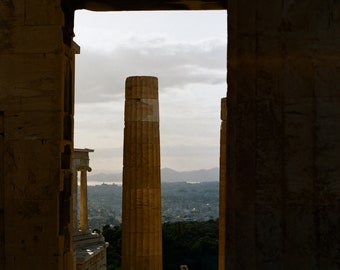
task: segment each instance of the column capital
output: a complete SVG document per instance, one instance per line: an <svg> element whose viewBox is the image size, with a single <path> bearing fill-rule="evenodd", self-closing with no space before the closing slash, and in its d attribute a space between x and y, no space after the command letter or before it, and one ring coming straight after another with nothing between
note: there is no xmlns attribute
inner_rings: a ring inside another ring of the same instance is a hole
<svg viewBox="0 0 340 270"><path fill-rule="evenodd" d="M91 172L92 170L92 168L88 166L87 166L80 165L76 167L76 170L79 171L86 171Z"/></svg>

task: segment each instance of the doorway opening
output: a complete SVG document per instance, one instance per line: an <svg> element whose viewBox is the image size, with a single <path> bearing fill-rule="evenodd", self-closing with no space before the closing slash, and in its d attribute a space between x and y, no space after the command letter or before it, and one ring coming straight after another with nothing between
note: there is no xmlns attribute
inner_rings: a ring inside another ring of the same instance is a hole
<svg viewBox="0 0 340 270"><path fill-rule="evenodd" d="M76 56L75 139L75 148L90 148L95 150L91 155L91 166L93 170L88 176L90 185L106 183L121 182L123 150L124 104L125 79L130 76L157 76L159 83L160 125L162 183L167 179L189 182L215 181L216 192L215 200L217 204L206 203L205 208L186 205L179 207L188 211L180 218L190 221L190 217L214 219L218 219L218 187L220 144L220 101L226 94L227 11L219 11L104 12L77 11L75 19L75 40L81 48L81 54ZM206 214L202 211L209 211L213 214ZM176 215L167 213L168 217ZM175 177L185 177L180 180ZM194 176L189 176L192 171ZM182 190L187 188L183 185Z"/></svg>
<svg viewBox="0 0 340 270"><path fill-rule="evenodd" d="M81 54L76 56L76 82L75 147L80 148L89 147L95 149L91 163L95 172L110 173L121 171L122 165L123 120L125 79L129 76L140 75L157 76L159 81L159 90L162 166L180 171L186 171L218 167L219 149L220 99L226 95L226 11L116 12L99 12L77 11L75 19L75 41L81 46Z"/></svg>

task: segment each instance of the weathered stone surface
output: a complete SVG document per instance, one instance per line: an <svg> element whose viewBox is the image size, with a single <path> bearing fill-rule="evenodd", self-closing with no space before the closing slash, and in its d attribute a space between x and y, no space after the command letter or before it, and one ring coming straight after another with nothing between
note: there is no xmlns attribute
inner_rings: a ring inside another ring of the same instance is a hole
<svg viewBox="0 0 340 270"><path fill-rule="evenodd" d="M340 107L336 105L339 98L338 83L339 55L334 51L340 46L340 38L334 38L334 31L339 27L332 14L334 9L338 9L338 3L327 4L317 0L312 2L302 1L284 1L280 3L260 1L251 3L251 8L244 10L242 1L229 1L228 10L228 87L228 104L227 207L227 252L226 257L228 269L338 269L339 254L336 250L336 237L330 240L330 234L338 235L339 216L333 209L339 209L339 171L335 165L339 158L339 143L340 133L338 124Z"/></svg>
<svg viewBox="0 0 340 270"><path fill-rule="evenodd" d="M227 99L222 97L221 102L221 116L220 139L220 170L219 199L219 237L218 260L218 270L226 270L225 264L226 248L226 204L227 178L226 180L227 173L226 169L227 149L226 138L227 140Z"/></svg>
<svg viewBox="0 0 340 270"><path fill-rule="evenodd" d="M87 197L87 173L92 170L89 164L89 153L95 150L86 148L84 149L74 149L72 159L72 186L71 184L72 192L73 213L69 213L72 215L73 223L72 239L74 251L72 255L74 264L72 269L81 270L106 270L106 249L109 245L105 241L104 237L100 234L92 233L88 226ZM80 171L80 198L79 202L80 214L79 223L77 217L78 201L77 197L78 189L77 172Z"/></svg>
<svg viewBox="0 0 340 270"><path fill-rule="evenodd" d="M5 270L5 251L4 253L5 247L5 212L4 214L5 208L5 194L4 161L4 155L5 157L4 150L4 112L0 110L0 267Z"/></svg>
<svg viewBox="0 0 340 270"><path fill-rule="evenodd" d="M2 257L0 269L72 269L72 263L69 232L72 227L67 216L71 211L69 184L69 170L63 169L70 160L66 155L71 155L71 151L64 151L64 145L72 146L72 137L65 140L64 129L72 129L72 120L66 123L61 115L64 111L64 81L67 63L72 61L72 51L63 44L63 29L64 17L59 1L6 1L0 2L0 25L0 109L3 113L3 125L2 170L1 184L4 195L0 199L4 209L2 218L4 224L1 228L1 235L5 235L0 251ZM67 89L72 97L73 89Z"/></svg>
<svg viewBox="0 0 340 270"><path fill-rule="evenodd" d="M25 4L25 25L62 25L64 22L64 15L61 9L61 1L56 0L44 2L37 0L31 0Z"/></svg>
<svg viewBox="0 0 340 270"><path fill-rule="evenodd" d="M75 248L76 260L76 270L106 270L106 249L108 245L105 241L104 236L93 233L80 231L74 233L73 239Z"/></svg>
<svg viewBox="0 0 340 270"><path fill-rule="evenodd" d="M90 172L92 170L89 164L89 153L95 150L86 148L84 149L74 149L72 159L72 183L73 205L73 224L74 224L73 228L74 232L78 232L78 230L87 232L89 230L88 223L87 190L87 172ZM78 170L80 173L80 187L79 185L80 193L80 199L79 203L80 213L80 221L78 225L78 215L77 211L78 207Z"/></svg>
<svg viewBox="0 0 340 270"><path fill-rule="evenodd" d="M143 269L147 270L152 269L162 269L162 232L160 170L160 155L159 122L158 87L158 81L156 77L142 77L129 77L126 81L126 91L125 114L123 170L123 198L122 221L122 269L134 269L138 270Z"/></svg>

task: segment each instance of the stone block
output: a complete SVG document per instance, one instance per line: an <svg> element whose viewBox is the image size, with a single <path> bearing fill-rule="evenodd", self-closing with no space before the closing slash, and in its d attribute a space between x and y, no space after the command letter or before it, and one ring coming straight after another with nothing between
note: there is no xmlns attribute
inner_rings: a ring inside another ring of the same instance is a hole
<svg viewBox="0 0 340 270"><path fill-rule="evenodd" d="M63 269L62 264L61 266L57 265L60 264L59 260L61 260L60 256L54 255L50 255L49 257L37 255L35 256L24 256L16 255L14 256L8 256L6 260L6 265L8 269L26 269L28 265L30 266L34 266L34 269L39 270L46 270L46 268L50 270L56 270Z"/></svg>
<svg viewBox="0 0 340 270"><path fill-rule="evenodd" d="M56 0L52 1L32 0L25 2L25 25L64 25L64 15L61 6L61 2Z"/></svg>
<svg viewBox="0 0 340 270"><path fill-rule="evenodd" d="M1 1L0 4L0 13L2 16L2 24L3 22L0 32L9 28L7 27L11 28L15 25L24 25L25 9L25 1L15 0L11 0L13 1ZM0 46L0 52L1 50L1 44ZM1 38L1 33L0 36Z"/></svg>
<svg viewBox="0 0 340 270"><path fill-rule="evenodd" d="M336 180L340 178L340 169L338 165L339 164L337 156L340 151L339 139L340 135L340 128L339 124L340 120L340 98L336 97L322 97L316 99L316 132L317 130L316 139L316 149L317 155L316 160L317 174L317 184L324 201L334 200L340 189L340 182Z"/></svg>
<svg viewBox="0 0 340 270"><path fill-rule="evenodd" d="M128 77L126 80L125 95L127 100L130 99L157 99L158 101L158 80L156 77L148 76L131 76L133 77Z"/></svg>
<svg viewBox="0 0 340 270"><path fill-rule="evenodd" d="M305 55L298 56L292 55L284 62L280 79L279 81L280 85L280 90L285 98L290 99L290 98L307 97L314 97L314 72L313 65L309 57Z"/></svg>
<svg viewBox="0 0 340 270"><path fill-rule="evenodd" d="M313 190L313 184L315 179L314 160L313 156L315 144L315 139L313 134L315 126L313 113L314 109L314 102L313 98L302 98L300 99L290 99L286 104L284 109L285 127L285 170L287 189L291 194L290 200L309 201Z"/></svg>
<svg viewBox="0 0 340 270"><path fill-rule="evenodd" d="M300 37L316 37L320 33L330 31L329 26L331 6L327 3L321 0L316 0L311 2L309 1L288 1L284 3L284 7L285 17L286 23L290 25L288 30L296 33L300 33Z"/></svg>
<svg viewBox="0 0 340 270"><path fill-rule="evenodd" d="M59 93L60 91L61 81L63 77L64 56L55 54L36 54L14 55L6 54L8 55L0 55L0 61L6 68L0 69L0 78L1 86L5 88L7 93L0 93L6 96L11 96L32 97L43 94L52 96L56 94L53 92Z"/></svg>
<svg viewBox="0 0 340 270"><path fill-rule="evenodd" d="M60 115L55 110L54 112L52 104L48 108L48 104L44 104L40 105L38 103L30 104L21 104L25 108L37 106L34 111L10 112L6 114L6 136L8 140L23 140L21 147L26 148L24 144L30 145L28 144L35 141L36 143L38 140L41 146L48 145L48 140L59 140L61 137L61 133L60 126L62 123L60 119Z"/></svg>
<svg viewBox="0 0 340 270"><path fill-rule="evenodd" d="M255 265L256 259L254 251L256 250L255 221L255 204L251 203L249 204L245 203L237 204L233 211L236 211L235 216L235 223L236 227L234 230L234 235L232 235L233 243L234 253L236 257L235 268L233 269L256 269ZM227 220L227 228L229 223ZM228 240L226 244L228 247ZM240 259L242 258L248 258L246 259ZM238 196L238 194L235 195Z"/></svg>
<svg viewBox="0 0 340 270"><path fill-rule="evenodd" d="M32 54L36 53L45 54L50 53L57 54L63 52L63 35L61 26L47 26L29 26L15 27L13 30L12 28L9 37L9 43L11 47L10 52L13 53L27 53Z"/></svg>
<svg viewBox="0 0 340 270"><path fill-rule="evenodd" d="M40 111L40 113L45 112L49 112L52 110L54 111L58 108L54 107L54 103L55 104L54 100L51 96L41 95L42 96L30 97L25 97L21 98L22 110L26 112L33 111Z"/></svg>
<svg viewBox="0 0 340 270"><path fill-rule="evenodd" d="M334 65L330 66L320 66L316 67L315 72L315 95L318 97L340 97L340 86L337 81L336 78L340 77L340 69L339 67L337 68L338 63ZM339 60L335 62L339 63Z"/></svg>
<svg viewBox="0 0 340 270"><path fill-rule="evenodd" d="M2 54L0 58L2 62L7 67L0 70L0 77L2 83L11 82L15 82L16 78L18 83L29 83L30 81L34 81L38 79L42 79L42 76L47 77L49 75L55 77L59 74L60 78L62 69L61 67L63 59L58 55L53 54L49 54L45 55L41 54L29 55L31 54L19 55ZM26 84L26 88L30 89L29 88Z"/></svg>
<svg viewBox="0 0 340 270"><path fill-rule="evenodd" d="M132 167L127 167L128 169L123 172L123 179L127 179L124 183L127 187L134 188L142 188L144 185L150 188L160 187L160 182L153 181L155 180L153 179L160 179L160 174L159 170L160 166L148 166L144 167L138 167L140 168Z"/></svg>
<svg viewBox="0 0 340 270"><path fill-rule="evenodd" d="M0 89L0 92L3 90L2 93L4 93L4 97L0 97L0 110L8 112L8 111L13 110L17 111L21 111L22 109L21 99L20 96L14 96L5 94L10 89L4 89L6 88L2 89Z"/></svg>
<svg viewBox="0 0 340 270"><path fill-rule="evenodd" d="M159 109L158 100L156 99L146 99L142 98L144 99L132 99L126 100L125 105L125 121L133 121L154 122L159 122L159 112L158 114Z"/></svg>
<svg viewBox="0 0 340 270"><path fill-rule="evenodd" d="M278 31L280 27L282 20L283 14L284 12L282 6L285 5L277 1L271 1L261 0L256 3L257 4L256 9L256 23L257 31L259 35L271 33ZM270 12L267 11L270 10Z"/></svg>
<svg viewBox="0 0 340 270"><path fill-rule="evenodd" d="M50 199L26 199L23 197L19 199L15 199L11 198L6 199L6 206L9 211L5 213L6 215L6 231L10 229L11 226L24 226L24 224L29 228L35 228L36 226L40 226L46 230L51 230L53 231L57 229L57 214L50 214L57 211L59 205L56 199L57 196L54 194L50 194Z"/></svg>
<svg viewBox="0 0 340 270"><path fill-rule="evenodd" d="M52 194L56 193L59 189L59 184L60 180L59 171L51 169L32 169L18 169L13 171L7 172L6 191L5 195L7 199L20 199L22 198L35 200L49 200Z"/></svg>
<svg viewBox="0 0 340 270"><path fill-rule="evenodd" d="M338 35L340 34L340 3L338 2L333 2L332 4L332 8L330 13L331 15L331 24L334 30L334 32L337 36Z"/></svg>
<svg viewBox="0 0 340 270"><path fill-rule="evenodd" d="M323 205L318 207L315 212L317 214L315 219L319 222L316 225L318 229L317 236L319 240L316 249L317 254L319 254L318 261L320 268L325 269L334 269L334 270L338 268L337 261L333 258L337 258L339 245L339 233L338 229L340 225L339 216L339 210L340 202L338 201L337 203L329 204L327 205L323 203Z"/></svg>
<svg viewBox="0 0 340 270"><path fill-rule="evenodd" d="M227 98L225 97L221 99L221 110L220 119L224 121L228 120L227 119Z"/></svg>
<svg viewBox="0 0 340 270"><path fill-rule="evenodd" d="M60 168L60 152L59 145L56 140L27 139L29 140L11 141L7 141L7 146L5 150L5 165L7 169L7 173L9 173L19 169L36 169L51 169Z"/></svg>
<svg viewBox="0 0 340 270"><path fill-rule="evenodd" d="M282 185L283 178L282 171L283 166L280 151L283 147L282 130L283 132L282 113L281 103L273 100L264 100L257 102L256 108L257 122L256 133L257 145L256 154L257 158L256 169L256 201L264 203L265 202L277 203L280 199L279 195Z"/></svg>
<svg viewBox="0 0 340 270"><path fill-rule="evenodd" d="M154 144L150 143L145 143L137 144L136 143L132 144L124 145L124 166L127 168L142 168L150 165L151 164L155 164L155 166L160 164L160 158L159 154L160 150L159 146L155 148ZM130 159L127 157L131 157Z"/></svg>
<svg viewBox="0 0 340 270"><path fill-rule="evenodd" d="M228 150L227 155L228 156L234 155L237 161L234 165L235 167L237 178L244 179L241 181L236 181L235 183L239 188L243 187L248 190L249 189L254 191L255 187L255 180L254 182L256 164L254 159L256 155L255 147L256 129L256 112L255 105L251 103L241 103L236 106L234 113L234 117L232 119L229 114L227 130L228 128L228 135L230 134L229 131L237 130L235 141L230 141L228 138L227 144L228 144L227 148L234 143L238 145L238 149L235 153ZM228 111L230 108L228 106ZM230 168L228 165L228 169Z"/></svg>
<svg viewBox="0 0 340 270"><path fill-rule="evenodd" d="M284 269L313 269L317 259L315 251L315 236L316 238L315 232L314 209L312 204L289 203L285 209L285 240L285 254Z"/></svg>
<svg viewBox="0 0 340 270"><path fill-rule="evenodd" d="M40 224L30 225L32 224L19 225L13 225L13 227L7 229L8 234L14 234L16 237L8 237L8 245L6 245L8 254L15 256L23 253L29 256L33 256L37 254L42 254L47 251L50 255L58 252L58 237L56 231L51 230L47 226L43 228ZM54 224L51 222L51 227Z"/></svg>
<svg viewBox="0 0 340 270"><path fill-rule="evenodd" d="M280 208L280 204L276 205L264 204L256 204L256 243L257 247L256 252L256 264L258 269L280 269L283 256L284 256L282 250L284 246L283 238L284 236L282 228L282 211Z"/></svg>
<svg viewBox="0 0 340 270"><path fill-rule="evenodd" d="M256 98L256 84L254 83L256 80L256 71L252 67L254 63L253 62L254 58L251 54L241 55L240 59L236 59L241 62L239 66L235 71L238 75L237 74L238 80L234 86L235 88L232 87L230 92L228 89L228 98L231 91L235 91L235 98L237 103L245 103L245 105L250 102ZM229 86L229 81L228 84ZM241 90L238 89L243 89Z"/></svg>
<svg viewBox="0 0 340 270"><path fill-rule="evenodd" d="M144 143L148 143L159 142L160 138L159 131L159 123L157 122L141 121L128 121L130 122L125 122L125 127L129 127L124 130L124 136L128 136L132 141L137 142L142 144Z"/></svg>
<svg viewBox="0 0 340 270"><path fill-rule="evenodd" d="M3 87L3 92L12 94L5 94L1 97L0 93L0 109L8 112L12 112L11 114L22 111L48 111L46 110L60 111L62 106L62 101L59 93L51 91L48 94L48 89L53 89L53 85L55 87L57 80L53 81L55 82L45 80L45 82L41 82L40 86L31 91L27 89L24 95L20 95L20 92L24 92L24 88L20 82L16 86L14 82L10 87L10 83L6 83L7 85ZM60 80L57 82L60 83Z"/></svg>
<svg viewBox="0 0 340 270"><path fill-rule="evenodd" d="M241 35L244 34L248 35L251 34L255 34L256 30L256 15L257 3L255 2L250 2L245 0L237 1L237 4L234 6L230 6L230 8L234 11L230 12L230 17L228 13L228 25L230 25L237 28L237 33ZM228 9L229 11L229 6L230 2L228 4ZM240 7L248 7L245 9Z"/></svg>
<svg viewBox="0 0 340 270"><path fill-rule="evenodd" d="M257 97L259 100L268 99L277 99L280 95L280 89L278 88L277 81L278 80L277 75L278 73L273 66L273 69L269 71L266 67L270 65L267 64L267 66L262 68L260 66L256 74L256 83L257 89L256 93ZM275 63L270 63L274 66L275 66Z"/></svg>

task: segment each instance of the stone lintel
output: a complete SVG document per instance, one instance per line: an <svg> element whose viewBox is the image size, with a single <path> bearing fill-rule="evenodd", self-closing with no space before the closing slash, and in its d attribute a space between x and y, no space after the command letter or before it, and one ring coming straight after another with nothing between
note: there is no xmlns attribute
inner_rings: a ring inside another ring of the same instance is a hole
<svg viewBox="0 0 340 270"><path fill-rule="evenodd" d="M76 9L86 9L94 11L135 11L176 10L222 10L227 9L227 0L210 0L206 1L200 0L165 0L141 1L127 0L123 1L103 0L78 0Z"/></svg>
<svg viewBox="0 0 340 270"><path fill-rule="evenodd" d="M87 153L91 152L94 152L94 149L85 148L83 149L78 148L74 148L74 151L77 152L89 152Z"/></svg>

